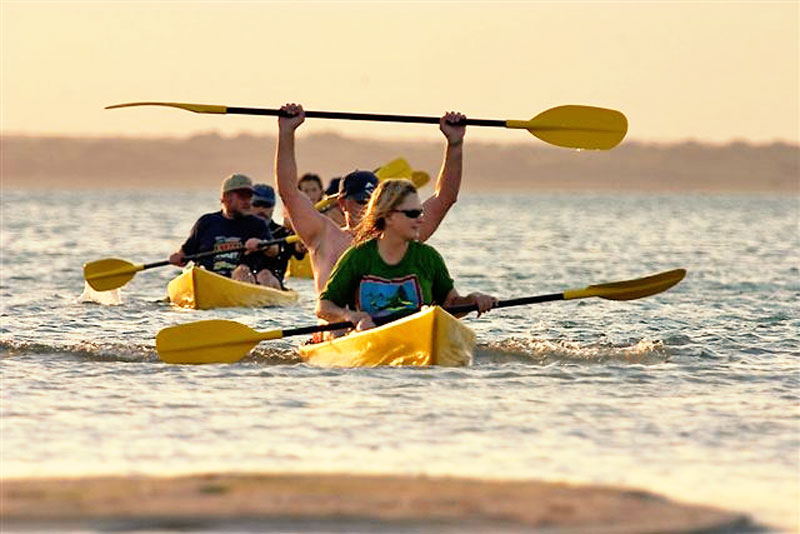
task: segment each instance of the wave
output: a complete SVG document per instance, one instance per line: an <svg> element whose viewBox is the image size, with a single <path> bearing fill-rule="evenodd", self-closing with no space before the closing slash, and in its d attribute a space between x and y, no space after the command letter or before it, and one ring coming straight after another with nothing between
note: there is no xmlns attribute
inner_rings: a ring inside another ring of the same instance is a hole
<svg viewBox="0 0 800 534"><path fill-rule="evenodd" d="M591 363L602 363L611 361L635 364L654 364L668 361L670 353L662 341L641 340L632 345L596 344L588 345L566 340L559 341L511 338L502 341L477 345L475 353L476 365L487 364L524 363L544 365L556 362ZM54 344L9 340L0 340L0 359L23 356L58 355L83 361L112 362L160 362L154 346L147 344L81 342L72 344ZM265 345L254 348L241 362L264 365L294 365L302 362L295 348Z"/></svg>
<svg viewBox="0 0 800 534"><path fill-rule="evenodd" d="M51 344L35 342L4 340L0 340L0 359L23 356L50 355L61 355L81 360L107 362L111 361L134 362L157 361L158 357L154 347L145 345L83 342L72 344Z"/></svg>
<svg viewBox="0 0 800 534"><path fill-rule="evenodd" d="M670 352L663 342L643 339L631 345L621 345L609 343L584 344L579 342L564 340L546 340L526 338L511 338L504 340L479 346L475 356L477 362L508 363L532 363L543 365L559 362L590 363L620 362L634 364L660 364L670 360Z"/></svg>
<svg viewBox="0 0 800 534"><path fill-rule="evenodd" d="M58 355L83 361L112 362L151 362L156 363L160 362L154 346L143 344L131 344L82 342L73 344L51 344L35 342L4 340L0 340L0 360L13 357L45 355ZM302 362L294 349L268 347L266 348L257 348L241 361L270 365L296 364Z"/></svg>

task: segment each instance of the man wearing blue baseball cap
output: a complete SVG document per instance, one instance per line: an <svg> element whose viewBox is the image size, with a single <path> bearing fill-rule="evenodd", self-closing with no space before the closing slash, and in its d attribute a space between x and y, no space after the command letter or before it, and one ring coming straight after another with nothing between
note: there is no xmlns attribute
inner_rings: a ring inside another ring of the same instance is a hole
<svg viewBox="0 0 800 534"><path fill-rule="evenodd" d="M339 194L340 198L348 198L354 201L359 205L363 206L367 204L378 183L377 177L373 172L360 170L356 170L345 176L339 183Z"/></svg>
<svg viewBox="0 0 800 534"><path fill-rule="evenodd" d="M254 189L250 178L242 174L233 174L223 181L220 193L221 210L201 216L194 225L189 236L180 249L170 256L169 261L175 265L182 266L186 263L185 256L213 250L221 253L201 259L198 263L208 270L235 280L280 288L280 283L264 265L266 252L259 251L258 247L262 240L270 240L272 236L265 221L249 213ZM225 252L245 246L245 254L239 251Z"/></svg>
<svg viewBox="0 0 800 534"><path fill-rule="evenodd" d="M292 235L291 231L285 227L275 222L272 218L276 202L275 190L270 186L265 184L256 184L253 188L252 208L251 213L267 223L273 239L280 239ZM304 256L304 252L300 252L295 244L284 243L269 248L273 256L267 258L265 265L280 283L282 287L290 256L300 259Z"/></svg>
<svg viewBox="0 0 800 534"><path fill-rule="evenodd" d="M329 218L317 211L309 199L297 189L297 165L295 155L295 131L304 121L305 115L301 105L287 104L280 108L282 112L278 119L278 140L275 167L277 189L297 234L309 250L317 294L322 291L337 260L352 243L354 230L360 219L371 194L378 182L377 176L368 171L355 171L342 178L339 188L338 202L345 216L345 227L339 227ZM419 241L425 241L433 234L452 205L456 202L461 181L465 128L465 118L461 113L449 112L440 119L440 128L447 141L443 163L436 185L434 195L423 203L425 215L419 235Z"/></svg>

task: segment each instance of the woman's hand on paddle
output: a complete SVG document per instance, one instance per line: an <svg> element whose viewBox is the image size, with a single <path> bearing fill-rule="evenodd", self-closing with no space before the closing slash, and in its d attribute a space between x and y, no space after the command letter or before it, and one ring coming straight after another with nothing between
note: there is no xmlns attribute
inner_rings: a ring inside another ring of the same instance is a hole
<svg viewBox="0 0 800 534"><path fill-rule="evenodd" d="M489 311L496 306L499 301L496 297L478 292L474 292L466 296L468 303L476 305L478 309L478 316Z"/></svg>
<svg viewBox="0 0 800 534"><path fill-rule="evenodd" d="M361 331L376 327L376 326L372 318L368 313L360 311L349 311L347 315L347 320L351 322L356 325L355 327L356 331Z"/></svg>
<svg viewBox="0 0 800 534"><path fill-rule="evenodd" d="M305 114L302 106L294 103L288 103L280 108L281 115L279 115L278 124L280 131L294 131L304 122Z"/></svg>
<svg viewBox="0 0 800 534"><path fill-rule="evenodd" d="M365 312L355 310L351 310L346 307L341 307L332 301L324 299L318 299L315 308L315 312L318 317L326 321L331 322L346 321L354 324L357 331L366 330L376 326L371 316Z"/></svg>
<svg viewBox="0 0 800 534"><path fill-rule="evenodd" d="M458 145L462 143L465 135L466 125L466 116L458 112L447 112L440 120L440 129L447 139L449 145Z"/></svg>

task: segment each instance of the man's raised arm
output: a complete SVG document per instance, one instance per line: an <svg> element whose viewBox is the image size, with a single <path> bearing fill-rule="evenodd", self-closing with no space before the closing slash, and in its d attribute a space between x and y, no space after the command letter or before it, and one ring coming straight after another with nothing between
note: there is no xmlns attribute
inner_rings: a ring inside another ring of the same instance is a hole
<svg viewBox="0 0 800 534"><path fill-rule="evenodd" d="M295 130L303 123L305 116L302 106L294 104L287 104L281 107L282 114L278 120L278 136L275 163L275 172L276 188L287 211L295 232L309 249L314 250L319 247L319 242L322 237L326 218L316 210L307 196L297 188L297 166L295 154Z"/></svg>
<svg viewBox="0 0 800 534"><path fill-rule="evenodd" d="M463 144L466 128L464 115L456 112L447 112L440 121L440 129L447 139L447 144L441 169L435 187L434 195L424 202L425 217L420 233L420 241L426 241L435 231L457 199L461 184L463 164Z"/></svg>

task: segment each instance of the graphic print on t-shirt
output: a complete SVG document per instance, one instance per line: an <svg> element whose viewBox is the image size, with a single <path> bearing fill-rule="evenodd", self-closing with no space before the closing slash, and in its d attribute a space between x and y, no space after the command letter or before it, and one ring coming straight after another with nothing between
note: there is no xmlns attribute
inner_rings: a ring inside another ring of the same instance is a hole
<svg viewBox="0 0 800 534"><path fill-rule="evenodd" d="M375 317L383 317L407 310L419 310L422 304L421 291L416 274L389 280L374 276L365 276L361 280L357 294L357 308Z"/></svg>
<svg viewBox="0 0 800 534"><path fill-rule="evenodd" d="M213 271L220 274L227 276L236 268L239 262L240 252L234 252L227 254L219 254L214 256ZM222 251L234 249L242 246L241 238L236 237L230 237L216 236L213 251Z"/></svg>

